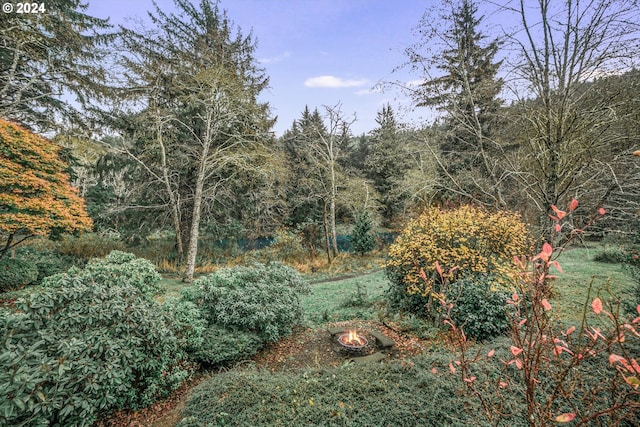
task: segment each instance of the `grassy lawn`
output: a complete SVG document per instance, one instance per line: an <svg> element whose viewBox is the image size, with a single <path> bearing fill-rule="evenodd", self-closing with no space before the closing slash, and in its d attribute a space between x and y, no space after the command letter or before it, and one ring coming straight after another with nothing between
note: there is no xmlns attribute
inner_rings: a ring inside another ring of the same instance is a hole
<svg viewBox="0 0 640 427"><path fill-rule="evenodd" d="M310 284L311 294L303 296L302 301L309 324L316 325L328 322L342 321L356 318L367 320L375 318L376 312L374 305L375 300L382 296L388 285L384 270L357 277L335 281L330 281Z"/></svg>
<svg viewBox="0 0 640 427"><path fill-rule="evenodd" d="M595 296L599 296L604 300L613 297L624 299L633 284L629 275L624 272L621 265L593 261L594 256L603 250L603 247L587 248L572 248L562 253L558 260L564 272L558 274L558 279L555 284L556 297L554 298L558 303L561 317L565 320L570 322L580 320L588 295L590 283L592 285L589 303ZM608 289L612 295L606 294Z"/></svg>
<svg viewBox="0 0 640 427"><path fill-rule="evenodd" d="M166 298L180 298L182 290L186 284L179 278L169 277L163 277L158 285L161 289L161 295L157 298L159 302L163 302Z"/></svg>

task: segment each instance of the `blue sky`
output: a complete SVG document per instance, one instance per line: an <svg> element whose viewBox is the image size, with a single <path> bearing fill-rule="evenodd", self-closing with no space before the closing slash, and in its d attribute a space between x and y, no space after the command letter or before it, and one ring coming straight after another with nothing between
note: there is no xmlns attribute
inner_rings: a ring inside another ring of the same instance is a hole
<svg viewBox="0 0 640 427"><path fill-rule="evenodd" d="M428 111L409 111L411 104L405 96L395 90L375 91L374 86L381 81L398 80L406 82L420 78L405 71L392 73L405 59L403 49L416 40L413 31L431 1L414 0L221 0L221 7L227 10L229 18L246 33L252 30L258 41L257 57L270 77L270 87L263 95L263 100L269 102L278 120L274 130L280 136L300 115L306 104L311 108L341 103L343 113L350 117L355 113L357 120L352 126L352 132L357 136L376 128L375 116L385 103L389 102L398 114L400 121L416 124L424 123L429 115ZM113 24L127 24L127 18L147 19L146 11L152 9L152 0L113 0L109 1L89 0L88 14L102 18L109 17ZM172 0L158 0L157 4L168 12L174 8Z"/></svg>

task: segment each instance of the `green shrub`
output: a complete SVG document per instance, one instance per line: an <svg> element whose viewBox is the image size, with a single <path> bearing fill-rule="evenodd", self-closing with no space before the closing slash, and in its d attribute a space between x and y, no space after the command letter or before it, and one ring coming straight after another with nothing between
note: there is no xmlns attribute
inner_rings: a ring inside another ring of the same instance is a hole
<svg viewBox="0 0 640 427"><path fill-rule="evenodd" d="M38 278L38 270L36 266L29 261L17 258L5 258L0 259L0 292L3 292L19 288L36 282Z"/></svg>
<svg viewBox="0 0 640 427"><path fill-rule="evenodd" d="M94 280L97 276L74 268L71 273L58 274L47 279L49 285L16 300L14 308L0 307L0 327L3 332L0 348L0 393L4 397L0 402L0 424L16 426L47 425L90 426L100 414L123 408L135 409L148 405L172 391L191 373L166 316L158 304L143 295L131 280L115 284Z"/></svg>
<svg viewBox="0 0 640 427"><path fill-rule="evenodd" d="M303 372L272 372L255 370L230 371L216 375L202 383L194 389L183 412L183 419L177 426L182 427L234 425L241 426L463 426L467 425L480 426L489 424L479 422L476 411L482 409L459 391L458 376L448 374L449 357L442 352L404 363L394 363L347 365L337 368L307 370ZM526 420L516 420L503 425L518 426L526 425ZM430 371L434 365L442 372L435 375Z"/></svg>
<svg viewBox="0 0 640 427"><path fill-rule="evenodd" d="M491 291L493 277L483 275L476 275L463 278L450 284L446 290L446 300L453 304L450 314L454 324L461 326L467 336L479 340L486 340L504 333L509 327L509 320L507 314L507 300L510 296L508 292Z"/></svg>
<svg viewBox="0 0 640 427"><path fill-rule="evenodd" d="M142 258L138 258L133 254L114 250L108 254L105 258L100 258L92 259L86 266L84 270L84 274L89 274L94 280L107 285L116 286L126 283L131 284L141 290L144 295L151 297L157 293L160 289L158 284L162 277L157 272L154 265L149 261Z"/></svg>
<svg viewBox="0 0 640 427"><path fill-rule="evenodd" d="M373 221L368 212L364 212L358 216L351 235L351 242L353 249L357 254L362 255L372 251L377 246L375 235L373 229Z"/></svg>
<svg viewBox="0 0 640 427"><path fill-rule="evenodd" d="M303 310L299 296L308 291L308 286L294 269L279 263L271 263L266 265L258 264L248 267L223 268L210 275L198 279L188 288L183 291L184 299L197 304L210 325L216 325L254 333L264 342L273 342L290 332L292 327L303 319Z"/></svg>
<svg viewBox="0 0 640 427"><path fill-rule="evenodd" d="M465 276L491 274L494 278L493 284L496 289L508 289L520 272L513 262L513 257L530 254L531 240L526 227L517 213L505 211L493 213L469 206L463 206L454 210L440 210L432 208L408 224L389 250L389 257L385 267L387 275L391 283L388 293L389 300L395 307L419 314L433 320L438 318L439 305L434 297L442 295L448 285ZM443 277L437 272L436 261L440 267Z"/></svg>
<svg viewBox="0 0 640 427"><path fill-rule="evenodd" d="M163 303L162 307L165 312L172 320L172 326L177 339L179 347L190 353L194 353L203 346L204 334L207 328L207 322L197 305L193 302L175 298L170 298Z"/></svg>
<svg viewBox="0 0 640 427"><path fill-rule="evenodd" d="M255 355L262 345L261 339L255 334L243 331L236 328L229 328L216 325L211 325L204 330L202 337L203 339L201 345L190 354L194 360L214 366L227 365Z"/></svg>
<svg viewBox="0 0 640 427"><path fill-rule="evenodd" d="M22 247L17 250L16 253L19 258L27 261L36 266L38 274L35 284L41 283L44 278L56 274L65 272L72 266L78 264L77 260L70 256L57 253L51 250L37 250L31 247Z"/></svg>
<svg viewBox="0 0 640 427"><path fill-rule="evenodd" d="M616 263L614 264L624 263L628 261L630 256L626 251L620 248L616 247L607 248L602 251L594 256L594 261L598 262L609 263Z"/></svg>

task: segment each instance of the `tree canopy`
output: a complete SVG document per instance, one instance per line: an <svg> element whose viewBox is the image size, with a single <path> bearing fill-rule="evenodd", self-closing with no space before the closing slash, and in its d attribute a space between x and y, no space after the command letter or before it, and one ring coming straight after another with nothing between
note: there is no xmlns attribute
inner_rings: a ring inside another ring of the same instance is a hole
<svg viewBox="0 0 640 427"><path fill-rule="evenodd" d="M58 158L60 147L50 141L31 132L16 124L0 119L0 231L6 238L6 243L0 250L0 258L12 247L29 237L36 235L50 235L54 233L71 233L79 231L89 231L92 226L92 220L86 213L84 200L78 196L77 191L70 183L66 164Z"/></svg>
<svg viewBox="0 0 640 427"><path fill-rule="evenodd" d="M51 0L44 3L46 10L41 13L22 14L14 13L0 13L0 117L14 121L30 127L48 129L58 125L61 119L69 119L75 123L84 122L86 118L77 105L85 105L89 98L104 92L105 73L103 60L106 55L105 44L113 39L113 35L105 33L110 27L108 20L93 17L85 13L88 6L80 0ZM69 103L61 96L64 92L75 96L78 104Z"/></svg>

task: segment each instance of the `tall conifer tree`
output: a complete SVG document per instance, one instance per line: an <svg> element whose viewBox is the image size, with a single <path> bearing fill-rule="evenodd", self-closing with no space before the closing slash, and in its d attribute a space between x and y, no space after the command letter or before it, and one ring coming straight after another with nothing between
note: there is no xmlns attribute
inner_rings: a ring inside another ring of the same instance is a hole
<svg viewBox="0 0 640 427"><path fill-rule="evenodd" d="M455 3L447 1L447 7L450 11L448 27L442 36L444 44L443 50L426 59L419 50L422 43L407 50L413 66L421 65L426 79L415 93L417 105L435 107L444 113L443 128L447 132L440 145L445 167L443 174L456 189L456 193L490 204L505 205L497 185L500 181L500 171L493 155L502 149L493 138L494 128L498 120L498 111L502 103L498 96L502 89L503 80L497 76L501 63L495 59L500 44L497 39L489 41L479 29L483 18L477 17L478 9L473 0L463 0ZM423 31L423 36L428 37L435 35L435 28L433 33ZM426 25L430 18L425 15L422 25Z"/></svg>

